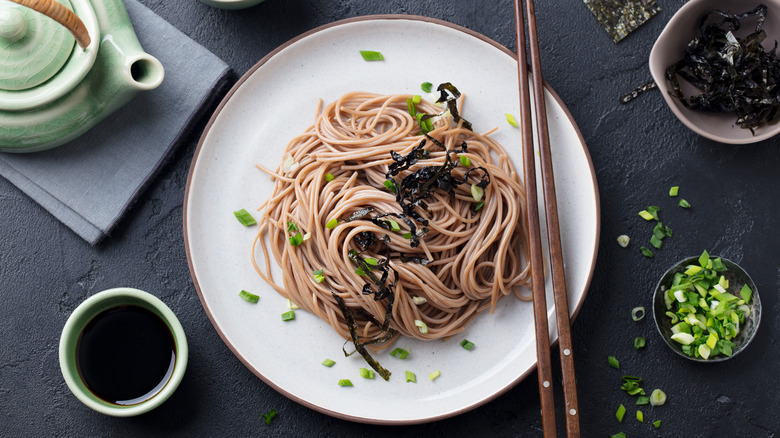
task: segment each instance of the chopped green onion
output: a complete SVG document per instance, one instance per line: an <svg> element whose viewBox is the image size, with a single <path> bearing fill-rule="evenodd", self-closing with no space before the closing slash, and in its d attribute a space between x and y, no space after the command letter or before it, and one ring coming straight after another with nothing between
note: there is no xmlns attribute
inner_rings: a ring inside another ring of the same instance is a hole
<svg viewBox="0 0 780 438"><path fill-rule="evenodd" d="M348 379L342 379L338 381L338 385L342 387L351 387L353 386L352 382Z"/></svg>
<svg viewBox="0 0 780 438"><path fill-rule="evenodd" d="M645 316L645 309L643 306L639 306L632 309L631 314L633 321L638 321L642 320Z"/></svg>
<svg viewBox="0 0 780 438"><path fill-rule="evenodd" d="M394 350L390 352L390 355L398 358L403 360L407 358L410 353L407 351L403 349L399 348L395 348Z"/></svg>
<svg viewBox="0 0 780 438"><path fill-rule="evenodd" d="M241 210L234 211L234 215L241 224L245 226L249 226L254 225L257 223L253 216L244 209L239 209Z"/></svg>
<svg viewBox="0 0 780 438"><path fill-rule="evenodd" d="M641 410L637 410L636 413L636 419L640 422L644 422L644 418L643 414Z"/></svg>
<svg viewBox="0 0 780 438"><path fill-rule="evenodd" d="M416 383L416 374L410 371L405 371L406 382L408 383L409 382Z"/></svg>
<svg viewBox="0 0 780 438"><path fill-rule="evenodd" d="M375 258L367 257L363 259L368 265L375 266L379 263L378 262Z"/></svg>
<svg viewBox="0 0 780 438"><path fill-rule="evenodd" d="M680 200L678 203L679 206L683 208L690 208L691 206L689 202L684 199L680 199Z"/></svg>
<svg viewBox="0 0 780 438"><path fill-rule="evenodd" d="M468 339L463 339L460 344L463 348L467 350L471 350L473 349L475 345L474 343L467 340Z"/></svg>
<svg viewBox="0 0 780 438"><path fill-rule="evenodd" d="M387 218L382 218L381 220L388 223L390 226L391 231L398 232L400 231L400 225L395 220Z"/></svg>
<svg viewBox="0 0 780 438"><path fill-rule="evenodd" d="M322 362L322 366L323 365L330 368L331 367L334 365L335 365L336 362L330 359L326 359Z"/></svg>
<svg viewBox="0 0 780 438"><path fill-rule="evenodd" d="M656 429L660 428L661 424L661 420L657 420L652 423L653 425Z"/></svg>
<svg viewBox="0 0 780 438"><path fill-rule="evenodd" d="M648 206L646 209L647 212L651 214L656 221L659 221L658 213L661 209L660 207L654 206Z"/></svg>
<svg viewBox="0 0 780 438"><path fill-rule="evenodd" d="M294 246L299 246L303 243L304 239L303 235L299 234L301 233L296 233L296 234L288 238L290 244Z"/></svg>
<svg viewBox="0 0 780 438"><path fill-rule="evenodd" d="M260 415L264 419L265 424L270 425L272 421L275 417L277 413L275 409L271 409L270 411L265 414Z"/></svg>
<svg viewBox="0 0 780 438"><path fill-rule="evenodd" d="M511 126L516 128L520 126L519 125L513 115L508 113L505 113L505 116L506 120Z"/></svg>
<svg viewBox="0 0 780 438"><path fill-rule="evenodd" d="M374 374L373 370L370 370L366 368L361 367L359 370L360 376L366 379L374 379Z"/></svg>
<svg viewBox="0 0 780 438"><path fill-rule="evenodd" d="M663 405L666 401L667 397L665 393L661 390L660 389L657 389L653 390L650 396L650 404L653 406L658 406Z"/></svg>
<svg viewBox="0 0 780 438"><path fill-rule="evenodd" d="M640 249L641 253L646 257L648 258L652 258L653 256L653 255L652 251L647 248L643 246L641 246Z"/></svg>
<svg viewBox="0 0 780 438"><path fill-rule="evenodd" d="M326 228L331 229L331 230L335 228L338 225L339 221L337 218L333 218L326 223Z"/></svg>
<svg viewBox="0 0 780 438"><path fill-rule="evenodd" d="M295 310L299 309L300 308L296 305L288 298L287 301L287 305L288 309Z"/></svg>
<svg viewBox="0 0 780 438"><path fill-rule="evenodd" d="M290 233L299 231L299 229L296 223L292 222L287 222L287 231L290 232Z"/></svg>
<svg viewBox="0 0 780 438"><path fill-rule="evenodd" d="M480 201L475 205L474 210L476 212L480 211L483 207L485 202L484 201Z"/></svg>
<svg viewBox="0 0 780 438"><path fill-rule="evenodd" d="M622 422L625 414L626 413L626 409L623 404L620 404L618 409L615 415L619 422Z"/></svg>
<svg viewBox="0 0 780 438"><path fill-rule="evenodd" d="M670 188L669 195L671 197L676 197L678 194L679 188L678 186L674 186Z"/></svg>
<svg viewBox="0 0 780 438"><path fill-rule="evenodd" d="M471 187L471 193L474 200L478 202L481 201L484 194L484 190L476 184L472 184Z"/></svg>
<svg viewBox="0 0 780 438"><path fill-rule="evenodd" d="M412 301L413 301L415 305L421 305L427 303L427 299L424 297L419 296L416 296L412 297Z"/></svg>
<svg viewBox="0 0 780 438"><path fill-rule="evenodd" d="M421 84L421 88L424 92L429 93L431 92L433 84L429 82L424 82Z"/></svg>
<svg viewBox="0 0 780 438"><path fill-rule="evenodd" d="M749 303L752 297L752 293L753 293L749 286L745 284L741 289L740 291L740 295L745 302L745 303Z"/></svg>
<svg viewBox="0 0 780 438"><path fill-rule="evenodd" d="M412 95L411 97L411 101L415 104L419 103L422 101L422 97L419 95Z"/></svg>
<svg viewBox="0 0 780 438"><path fill-rule="evenodd" d="M325 176L325 180L328 182L330 182L334 180L335 178L335 176L331 173L326 173Z"/></svg>
<svg viewBox="0 0 780 438"><path fill-rule="evenodd" d="M355 269L355 273L361 276L365 277L368 275L366 271L361 267L359 267Z"/></svg>
<svg viewBox="0 0 780 438"><path fill-rule="evenodd" d="M379 52L377 51L361 50L360 53L362 57L365 61L383 61L384 59L383 55Z"/></svg>
<svg viewBox="0 0 780 438"><path fill-rule="evenodd" d="M646 220L649 221L654 219L654 216L652 214L645 210L643 210L638 213L640 217L641 217Z"/></svg>
<svg viewBox="0 0 780 438"><path fill-rule="evenodd" d="M324 271L320 269L318 270L313 271L313 278L316 283L321 283L325 280Z"/></svg>
<svg viewBox="0 0 780 438"><path fill-rule="evenodd" d="M646 346L646 339L643 337L636 337L634 341L634 348L636 349L640 349Z"/></svg>
<svg viewBox="0 0 780 438"><path fill-rule="evenodd" d="M386 180L382 182L384 183L383 184L386 188L394 193L396 193L396 188L394 182L390 180Z"/></svg>
<svg viewBox="0 0 780 438"><path fill-rule="evenodd" d="M610 438L627 438L626 434L623 432L618 432L618 433L611 435Z"/></svg>
<svg viewBox="0 0 780 438"><path fill-rule="evenodd" d="M287 321L294 320L295 318L295 312L292 310L289 311L284 313L281 316L282 321Z"/></svg>
<svg viewBox="0 0 780 438"><path fill-rule="evenodd" d="M415 319L417 320L414 320L415 325L417 326L421 334L427 334L428 332L428 328L425 322L424 321Z"/></svg>
<svg viewBox="0 0 780 438"><path fill-rule="evenodd" d="M459 158L460 164L465 167L469 167L470 165L470 160L467 156L463 155L460 155Z"/></svg>
<svg viewBox="0 0 780 438"><path fill-rule="evenodd" d="M408 113L409 113L411 117L416 117L417 113L417 110L415 104L410 96L408 99L407 97L407 105Z"/></svg>
<svg viewBox="0 0 780 438"><path fill-rule="evenodd" d="M406 239L411 239L411 233L406 232L408 233L403 233L402 237Z"/></svg>
<svg viewBox="0 0 780 438"><path fill-rule="evenodd" d="M439 370L435 370L435 371L429 374L429 379L432 381L439 377L440 376L440 372Z"/></svg>
<svg viewBox="0 0 780 438"><path fill-rule="evenodd" d="M647 396L640 396L637 398L636 405L646 405L650 403L650 398Z"/></svg>
<svg viewBox="0 0 780 438"><path fill-rule="evenodd" d="M663 243L661 239L654 235L653 235L650 240L651 245L657 249L661 249Z"/></svg>
<svg viewBox="0 0 780 438"><path fill-rule="evenodd" d="M617 237L617 241L620 246L624 248L628 246L630 242L630 237L626 235L621 235Z"/></svg>
<svg viewBox="0 0 780 438"><path fill-rule="evenodd" d="M620 368L619 363L619 361L613 356L608 356L608 362L611 367L618 369Z"/></svg>
<svg viewBox="0 0 780 438"><path fill-rule="evenodd" d="M239 294L239 296L245 300L246 301L252 303L257 303L259 300L259 296L255 294L249 292L245 290L241 290Z"/></svg>

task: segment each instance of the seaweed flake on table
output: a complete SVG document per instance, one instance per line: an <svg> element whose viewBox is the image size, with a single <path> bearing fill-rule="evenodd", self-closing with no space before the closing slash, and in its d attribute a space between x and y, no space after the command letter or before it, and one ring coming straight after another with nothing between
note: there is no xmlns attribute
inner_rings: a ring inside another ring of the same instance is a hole
<svg viewBox="0 0 780 438"><path fill-rule="evenodd" d="M584 0L585 3L616 44L633 31L662 10L655 0Z"/></svg>
<svg viewBox="0 0 780 438"><path fill-rule="evenodd" d="M685 106L694 110L714 112L735 112L737 117L736 124L755 133L754 129L773 120L780 105L780 60L776 57L777 41L772 42L772 50L768 51L761 45L768 36L762 26L768 11L766 5L760 5L754 9L740 14L716 10L707 13L701 19L698 33L687 45L682 59L669 67L666 76L672 87L670 94L680 100ZM685 96L680 83L680 78L699 90L696 94ZM747 26L754 25L747 36L741 37L735 34L743 24ZM742 23L749 18L749 23Z"/></svg>

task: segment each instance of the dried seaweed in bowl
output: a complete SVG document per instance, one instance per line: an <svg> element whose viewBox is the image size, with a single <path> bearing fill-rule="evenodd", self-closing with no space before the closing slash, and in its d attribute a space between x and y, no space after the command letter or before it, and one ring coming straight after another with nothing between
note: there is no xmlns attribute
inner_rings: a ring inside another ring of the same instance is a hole
<svg viewBox="0 0 780 438"><path fill-rule="evenodd" d="M685 50L683 58L669 67L666 76L671 85L670 94L681 101L684 106L694 110L723 113L734 112L737 118L736 125L755 133L755 129L773 120L780 105L780 61L776 58L777 41L769 52L761 45L768 36L762 27L768 12L766 5L761 5L752 10L738 14L717 10L704 14L699 23L697 35L691 40ZM747 20L756 24L751 33L743 37L738 37L737 33ZM696 94L685 96L681 84L681 79L699 90Z"/></svg>
<svg viewBox="0 0 780 438"><path fill-rule="evenodd" d="M584 2L615 43L620 41L660 11L661 9L655 0L584 0Z"/></svg>

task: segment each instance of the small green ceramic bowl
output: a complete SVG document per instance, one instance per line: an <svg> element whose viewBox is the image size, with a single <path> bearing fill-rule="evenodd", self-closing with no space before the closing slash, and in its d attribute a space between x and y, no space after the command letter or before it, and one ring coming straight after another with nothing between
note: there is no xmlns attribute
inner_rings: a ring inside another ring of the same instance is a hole
<svg viewBox="0 0 780 438"><path fill-rule="evenodd" d="M79 400L92 409L103 414L120 417L128 417L142 414L156 408L169 398L179 385L186 370L188 358L188 347L184 330L173 312L158 298L146 292L131 288L114 288L97 293L86 300L76 308L67 321L62 332L59 349L60 366L64 378L69 388ZM114 404L100 398L89 390L79 372L77 364L77 345L81 334L92 319L103 311L119 306L129 306L142 307L156 314L168 327L173 337L176 357L172 373L162 388L154 395L142 402L130 405Z"/></svg>
<svg viewBox="0 0 780 438"><path fill-rule="evenodd" d="M683 352L681 344L672 340L672 325L670 317L666 315L667 309L664 298L664 293L672 283L674 275L679 272L684 272L687 266L698 265L699 256L695 256L684 259L672 266L662 277L656 286L653 297L653 315L657 330L668 346L677 354L687 359L699 362L720 362L730 359L744 350L754 337L758 328L761 319L762 307L757 287L749 275L740 265L721 257L722 262L728 270L722 273L731 285L730 290L739 291L746 284L752 291L751 301L748 305L750 313L741 327L738 334L732 341L735 345L731 356L722 355L712 356L707 359L687 355ZM713 260L717 256L710 256Z"/></svg>

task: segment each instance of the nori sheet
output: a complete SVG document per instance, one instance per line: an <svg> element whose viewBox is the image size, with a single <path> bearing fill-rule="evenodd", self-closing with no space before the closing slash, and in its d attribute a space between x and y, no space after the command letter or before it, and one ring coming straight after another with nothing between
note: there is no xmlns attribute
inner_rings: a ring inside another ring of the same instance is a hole
<svg viewBox="0 0 780 438"><path fill-rule="evenodd" d="M616 44L661 10L656 0L584 0L584 2L595 16L598 21L605 29Z"/></svg>

